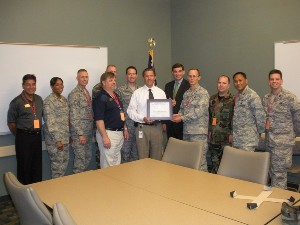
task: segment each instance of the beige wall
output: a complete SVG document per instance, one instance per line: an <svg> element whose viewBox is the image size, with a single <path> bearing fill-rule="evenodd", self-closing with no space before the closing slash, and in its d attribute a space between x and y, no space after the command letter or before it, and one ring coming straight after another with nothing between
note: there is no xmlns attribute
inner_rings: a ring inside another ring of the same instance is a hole
<svg viewBox="0 0 300 225"><path fill-rule="evenodd" d="M293 40L300 40L300 28L299 24L300 18L300 0L191 0L187 1L181 0L171 0L172 44L172 61L179 61L185 64L187 68L194 66L199 67L203 75L202 85L207 88L210 94L215 93L215 89L216 80L218 76L225 73L231 77L235 72L242 71L248 75L249 85L262 97L269 89L267 85L267 79L268 73L274 66L274 42L278 41Z"/></svg>
<svg viewBox="0 0 300 225"><path fill-rule="evenodd" d="M75 45L98 45L108 47L108 64L117 64L119 71L119 83L123 82L126 67L130 65L136 66L140 72L147 66L148 56L148 52L147 39L152 36L156 39L157 43L155 50L155 64L158 76L158 83L163 85L166 80L164 77L169 73L171 64L171 43L170 0L88 0L0 0L0 42L19 42L60 44ZM141 77L139 82L143 83Z"/></svg>

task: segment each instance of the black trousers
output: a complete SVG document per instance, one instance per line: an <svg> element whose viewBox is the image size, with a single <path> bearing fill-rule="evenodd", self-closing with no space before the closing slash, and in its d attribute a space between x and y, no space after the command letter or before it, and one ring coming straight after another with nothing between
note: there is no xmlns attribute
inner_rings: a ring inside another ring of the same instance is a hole
<svg viewBox="0 0 300 225"><path fill-rule="evenodd" d="M21 133L17 132L15 140L15 145L17 164L17 177L20 182L25 185L37 182L42 181L42 139L41 134L33 134Z"/></svg>
<svg viewBox="0 0 300 225"><path fill-rule="evenodd" d="M167 121L166 123L167 127L167 136L168 138L173 137L177 139L182 140L183 138L183 122L177 123L175 123L171 121Z"/></svg>

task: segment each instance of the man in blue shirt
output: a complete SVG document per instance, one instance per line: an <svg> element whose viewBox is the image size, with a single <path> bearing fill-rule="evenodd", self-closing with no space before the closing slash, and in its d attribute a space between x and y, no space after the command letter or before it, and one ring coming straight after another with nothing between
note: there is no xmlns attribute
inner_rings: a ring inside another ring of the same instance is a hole
<svg viewBox="0 0 300 225"><path fill-rule="evenodd" d="M121 149L123 144L124 138L128 140L128 133L127 128L125 122L125 116L122 103L118 95L114 91L116 87L116 78L114 74L110 72L106 72L102 74L100 82L102 87L98 96L94 99L93 104L94 118L96 122L97 129L96 134L96 138L99 146L100 154L100 167L103 168L110 166L116 165L120 164L121 160Z"/></svg>

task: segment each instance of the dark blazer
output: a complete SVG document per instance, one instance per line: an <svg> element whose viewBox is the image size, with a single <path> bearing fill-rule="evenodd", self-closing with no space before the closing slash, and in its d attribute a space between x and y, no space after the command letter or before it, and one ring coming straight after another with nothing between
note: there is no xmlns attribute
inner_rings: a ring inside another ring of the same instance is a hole
<svg viewBox="0 0 300 225"><path fill-rule="evenodd" d="M176 99L175 97L176 103L176 104L173 108L173 113L176 114L179 112L181 103L183 98L184 93L188 90L190 86L188 81L185 79L183 79L179 88L177 92ZM165 85L165 90L166 98L169 99L169 98L173 99L173 91L175 83L175 80L173 80Z"/></svg>

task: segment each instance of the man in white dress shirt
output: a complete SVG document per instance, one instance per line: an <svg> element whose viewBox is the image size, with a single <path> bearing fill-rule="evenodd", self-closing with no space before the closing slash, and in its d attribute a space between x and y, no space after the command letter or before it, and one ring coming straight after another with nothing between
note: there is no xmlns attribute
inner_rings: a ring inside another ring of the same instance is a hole
<svg viewBox="0 0 300 225"><path fill-rule="evenodd" d="M127 112L129 116L135 123L137 148L138 148L139 159L147 158L149 157L154 159L161 160L162 156L163 144L163 126L160 121L155 121L147 118L147 100L152 98L157 99L167 99L164 91L156 86L155 87L156 74L154 68L148 68L143 71L144 86L135 90L131 98Z"/></svg>

